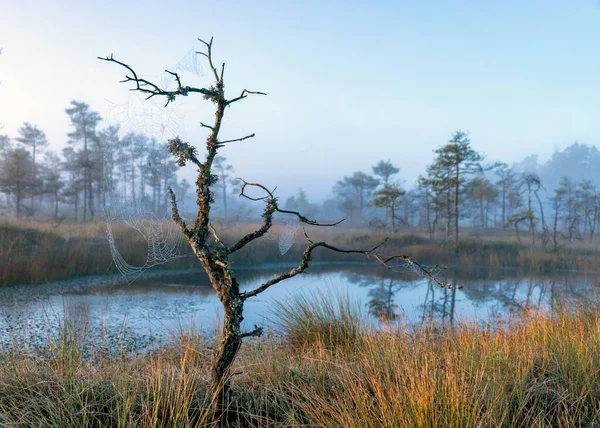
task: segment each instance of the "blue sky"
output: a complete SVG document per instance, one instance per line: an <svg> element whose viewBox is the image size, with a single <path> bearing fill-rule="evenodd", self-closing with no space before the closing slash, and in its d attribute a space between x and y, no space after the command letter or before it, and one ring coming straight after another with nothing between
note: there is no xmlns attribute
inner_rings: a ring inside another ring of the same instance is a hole
<svg viewBox="0 0 600 428"><path fill-rule="evenodd" d="M161 80L161 71L178 63L192 47L201 48L195 39L215 37L214 52L217 62L226 62L226 88L233 95L245 88L267 92L268 97L252 97L228 109L223 136L234 138L256 131L256 138L232 145L222 152L245 179L279 187L284 196L303 186L313 200L327 195L336 180L357 170L367 171L380 159L390 159L401 168L400 176L410 184L433 158L433 150L448 140L454 129L470 130L473 146L493 160L513 162L535 152L543 160L573 142L600 145L600 2L592 0L331 2L325 1L187 1L177 2L139 1L121 2L0 0L0 46L5 48L0 60L0 121L6 126L2 132L13 136L25 120L39 125L47 134L54 149L64 146L69 123L64 110L72 99L84 100L103 116L111 116L110 104L121 106L132 100L126 85L118 83L125 71L95 58L112 54L133 66L140 73ZM154 120L177 124L172 129L188 140L201 146L205 135L196 123L212 119L211 105L192 97L178 99L175 112L160 112L151 106L137 106ZM209 74L184 75L184 79L199 87L211 84Z"/></svg>

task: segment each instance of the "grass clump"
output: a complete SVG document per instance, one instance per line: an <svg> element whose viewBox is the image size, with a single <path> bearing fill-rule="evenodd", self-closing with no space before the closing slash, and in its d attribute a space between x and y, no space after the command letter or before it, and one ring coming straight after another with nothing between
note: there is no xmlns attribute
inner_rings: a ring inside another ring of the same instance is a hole
<svg viewBox="0 0 600 428"><path fill-rule="evenodd" d="M274 325L291 347L303 349L318 344L330 349L338 349L345 348L355 345L364 333L364 324L359 303L340 293L335 294L330 291L312 293L307 295L299 294L282 301L275 301L271 310Z"/></svg>

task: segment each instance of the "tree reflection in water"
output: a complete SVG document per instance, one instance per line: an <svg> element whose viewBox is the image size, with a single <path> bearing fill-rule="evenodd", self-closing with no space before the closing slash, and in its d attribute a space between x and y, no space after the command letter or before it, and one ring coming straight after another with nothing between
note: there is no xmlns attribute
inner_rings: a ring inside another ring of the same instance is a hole
<svg viewBox="0 0 600 428"><path fill-rule="evenodd" d="M593 300L598 301L599 288L597 282L592 277L579 273L567 273L539 274L514 270L493 271L485 269L457 270L443 279L447 284L462 285L462 289L442 289L432 282L392 272L378 271L363 271L349 270L344 273L349 282L367 289L366 295L368 312L375 319L384 324L401 320L413 326L434 324L450 328L458 322L470 320L492 327L503 325L510 320L522 316L525 310L539 309L552 313L558 308L570 308ZM416 297L419 303L413 302Z"/></svg>
<svg viewBox="0 0 600 428"><path fill-rule="evenodd" d="M376 287L372 288L368 291L369 300L367 304L370 314L384 322L395 321L398 317L398 304L394 301L394 296L400 289L399 284L395 284L393 279L387 279L380 282Z"/></svg>

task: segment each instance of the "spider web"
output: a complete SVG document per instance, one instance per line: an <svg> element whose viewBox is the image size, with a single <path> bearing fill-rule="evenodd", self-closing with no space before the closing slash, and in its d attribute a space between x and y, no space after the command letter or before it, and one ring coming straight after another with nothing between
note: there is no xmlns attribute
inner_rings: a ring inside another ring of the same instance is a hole
<svg viewBox="0 0 600 428"><path fill-rule="evenodd" d="M186 134L184 124L185 115L180 110L181 103L170 103L166 106L163 98L154 98L146 99L147 96L139 92L130 92L128 99L123 103L109 102L105 119L108 125L118 125L126 133L131 132L144 134L160 141L164 141L177 137L185 138ZM192 47L170 70L179 74L186 73L191 73L197 76L204 76L204 71L200 63L196 49ZM171 74L164 72L160 76L160 83L166 91L177 82Z"/></svg>
<svg viewBox="0 0 600 428"><path fill-rule="evenodd" d="M109 205L105 207L107 230L107 236L114 263L121 275L130 283L134 281L147 270L155 266L164 264L173 260L188 256L182 253L182 247L185 242L183 235L176 225L167 215L159 216L148 210L130 202L115 205ZM130 264L121 254L116 244L113 228L113 223L122 223L135 230L143 237L147 245L145 262L138 266Z"/></svg>
<svg viewBox="0 0 600 428"><path fill-rule="evenodd" d="M420 267L409 261L398 258L390 261L386 263L387 267L394 272L407 272L423 277L427 277L427 276ZM428 265L420 264L420 266L428 271L433 277L437 277L441 272L447 269L447 267L442 265ZM379 257L385 260L387 256L380 254Z"/></svg>
<svg viewBox="0 0 600 428"><path fill-rule="evenodd" d="M197 51L193 46L176 64L168 70L178 74L189 73L195 74L197 76L203 76L205 73L200 61L199 56L196 52ZM167 90L176 83L173 76L167 73L163 73L161 77L161 85Z"/></svg>
<svg viewBox="0 0 600 428"><path fill-rule="evenodd" d="M186 247L184 237L179 228L171 219L171 202L164 189L159 189L163 196L158 200L158 206L164 208L156 210L154 199L149 209L148 195L140 195L137 199L131 186L129 195L123 193L111 178L105 178L104 186L106 203L104 209L109 246L115 266L128 283L135 281L140 275L150 268L187 256L183 251ZM140 134L156 140L162 144L168 140L177 137L185 138L184 115L179 108L182 103L170 103L165 107L164 99L154 98L148 99L140 92L131 92L124 103L109 102L105 119L108 125L118 126L120 136L131 133ZM118 247L117 242L123 226L135 230L146 244L146 258L143 263L137 264L123 256ZM203 75L203 70L193 47L169 70L178 73L192 73L198 76ZM175 83L173 76L164 72L160 77L161 84L166 89ZM148 162L148 170L160 175L160 169L165 165ZM142 151L133 154L136 159L145 159L147 154ZM185 195L177 194L184 200ZM180 208L185 206L181 201Z"/></svg>
<svg viewBox="0 0 600 428"><path fill-rule="evenodd" d="M129 182L131 176L119 176L121 184L125 183L130 184L129 190L123 188L119 185L115 186L115 180L111 177L105 177L104 182L105 203L104 210L106 223L107 237L113 261L118 270L128 283L135 281L139 276L152 267L164 264L177 259L189 256L183 250L188 248L183 234L171 217L171 204L170 197L162 187L161 178L158 185L152 189L152 199L144 187L144 193L140 192L137 187L141 179L141 175L133 176L137 182L135 187ZM123 256L119 250L117 243L118 238L123 236L123 226L134 230L141 236L141 240L146 247L146 257L144 262L140 264L135 264ZM149 176L160 176L162 170L165 166L165 162L175 162L168 158L157 164L152 163L144 164ZM137 162L135 166L139 167L139 159L144 163L147 158L142 147L130 155ZM105 171L111 170L108 166L109 160L105 158ZM185 200L185 195L180 193L178 196ZM170 178L176 180L176 176ZM184 205L181 200L180 205ZM156 197L153 192L157 193Z"/></svg>
<svg viewBox="0 0 600 428"><path fill-rule="evenodd" d="M282 256L288 252L293 245L302 226L297 217L288 215L275 216L278 217L274 223L279 225L279 228L277 240L277 244L279 251Z"/></svg>
<svg viewBox="0 0 600 428"><path fill-rule="evenodd" d="M142 133L159 141L165 141L178 136L185 138L185 130L184 123L185 115L178 110L177 103L170 103L166 107L160 101L152 99L148 100L140 93L132 92L129 96L125 103L120 104L109 101L109 105L105 117L108 125L118 126L125 133Z"/></svg>

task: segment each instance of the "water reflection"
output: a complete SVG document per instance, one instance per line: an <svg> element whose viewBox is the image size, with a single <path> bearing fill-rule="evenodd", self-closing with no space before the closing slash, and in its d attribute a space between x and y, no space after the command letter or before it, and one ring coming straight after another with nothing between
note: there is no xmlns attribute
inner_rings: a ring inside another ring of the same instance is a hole
<svg viewBox="0 0 600 428"><path fill-rule="evenodd" d="M598 284L594 275L589 276L579 273L560 272L550 276L528 273L517 270L499 270L493 271L483 268L458 270L442 278L446 283L463 287L449 289L441 288L430 280L417 279L385 271L372 271L367 273L353 272L346 273L346 277L349 282L367 290L366 294L367 298L366 306L370 314L381 322L388 323L403 317L411 324L426 324L434 322L444 326L452 326L457 320L480 321L488 323L498 323L501 319L522 315L524 310L534 308L553 311L559 306L568 307L586 302L597 301L599 292ZM420 296L420 301L415 306L415 296Z"/></svg>
<svg viewBox="0 0 600 428"><path fill-rule="evenodd" d="M446 283L461 285L462 289L443 289L431 282L409 273L393 272L374 264L325 264L312 266L309 273L278 284L257 298L247 301L245 320L247 327L268 323L270 301L286 299L297 293L309 293L327 288L340 291L362 302L374 321L387 324L399 321L416 325L433 322L450 327L463 320L475 320L495 325L508 316L519 316L524 309L533 307L554 310L558 304L571 305L598 299L598 283L595 276L564 272L546 276L515 270L492 270L481 268L464 268L445 271L443 279ZM90 335L103 334L116 340L126 335L141 343L167 341L182 329L193 328L211 331L218 322L220 305L204 273L198 270L181 272L152 272L132 284L123 283L118 276L88 278L36 286L15 286L0 289L0 345L13 342L17 336L22 342L33 343L51 339L66 316L78 332L88 330ZM237 269L243 289L254 288L290 266L272 265L254 269Z"/></svg>

